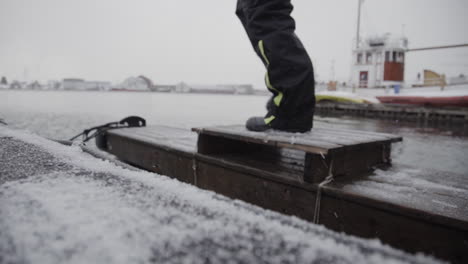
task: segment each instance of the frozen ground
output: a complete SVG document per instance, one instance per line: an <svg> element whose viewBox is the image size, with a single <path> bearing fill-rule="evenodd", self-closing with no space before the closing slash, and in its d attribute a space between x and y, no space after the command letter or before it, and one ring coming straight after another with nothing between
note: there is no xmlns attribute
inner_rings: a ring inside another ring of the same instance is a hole
<svg viewBox="0 0 468 264"><path fill-rule="evenodd" d="M436 263L434 259L421 256L411 256L381 245L378 241L358 239L329 231L323 228L292 217L288 217L275 213L184 184L166 177L144 172L126 170L107 162L98 160L84 153L77 147L66 147L33 135L0 126L0 230L0 263L204 263Z"/></svg>

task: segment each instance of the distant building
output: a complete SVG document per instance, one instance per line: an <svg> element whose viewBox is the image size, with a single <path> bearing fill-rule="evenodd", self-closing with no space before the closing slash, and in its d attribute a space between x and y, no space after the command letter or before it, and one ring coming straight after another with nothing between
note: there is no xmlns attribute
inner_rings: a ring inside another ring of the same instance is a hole
<svg viewBox="0 0 468 264"><path fill-rule="evenodd" d="M253 94L254 90L253 86L248 84L240 85L234 84L212 85L197 85L191 84L189 85L183 82L176 85L175 91L181 93L199 93L222 94Z"/></svg>
<svg viewBox="0 0 468 264"><path fill-rule="evenodd" d="M359 46L353 50L353 58L351 74L351 83L357 87L363 88L382 87L389 87L397 84L402 85L404 81L405 58L405 54L408 47L408 40L404 37L393 37L389 34L379 37L368 38L361 42Z"/></svg>
<svg viewBox="0 0 468 264"><path fill-rule="evenodd" d="M233 86L236 94L254 94L254 89L252 85L248 84L245 84L241 85L235 85Z"/></svg>
<svg viewBox="0 0 468 264"><path fill-rule="evenodd" d="M53 80L49 80L45 86L45 89L48 90L59 90L61 88L62 84L60 81Z"/></svg>
<svg viewBox="0 0 468 264"><path fill-rule="evenodd" d="M120 84L118 85L114 88L111 90L130 91L150 91L153 87L152 82L147 78L143 76L138 76L140 77L130 77L126 79Z"/></svg>
<svg viewBox="0 0 468 264"><path fill-rule="evenodd" d="M62 80L62 89L65 90L85 90L86 86L85 82L83 79L73 78L67 78Z"/></svg>
<svg viewBox="0 0 468 264"><path fill-rule="evenodd" d="M26 89L33 90L40 90L44 87L37 81L35 81L26 85Z"/></svg>
<svg viewBox="0 0 468 264"><path fill-rule="evenodd" d="M434 86L446 86L446 79L445 75L441 74L439 74L431 70L424 70L424 85L422 85L427 87Z"/></svg>
<svg viewBox="0 0 468 264"><path fill-rule="evenodd" d="M111 89L111 84L110 82L98 81L86 81L84 87L85 85L85 90L92 91L106 91Z"/></svg>
<svg viewBox="0 0 468 264"><path fill-rule="evenodd" d="M92 91L97 91L110 90L111 86L111 82L97 81L86 81L83 79L71 78L67 78L62 81L61 88L64 90L71 90ZM55 89L55 84L52 84Z"/></svg>
<svg viewBox="0 0 468 264"><path fill-rule="evenodd" d="M12 89L16 90L25 89L27 84L25 82L13 81L12 83L11 81L9 88Z"/></svg>
<svg viewBox="0 0 468 264"><path fill-rule="evenodd" d="M0 89L8 89L9 87L8 82L6 78L7 77L2 77L0 81Z"/></svg>
<svg viewBox="0 0 468 264"><path fill-rule="evenodd" d="M194 93L207 93L226 94L234 94L235 90L233 86L227 85L190 85L191 92Z"/></svg>
<svg viewBox="0 0 468 264"><path fill-rule="evenodd" d="M153 91L160 92L175 92L176 90L176 85L154 85L154 87Z"/></svg>
<svg viewBox="0 0 468 264"><path fill-rule="evenodd" d="M137 77L141 79L145 82L146 82L148 89L152 91L155 90L155 89L154 85L155 86L152 81L152 80L147 77L143 75L141 75Z"/></svg>
<svg viewBox="0 0 468 264"><path fill-rule="evenodd" d="M177 84L175 88L175 92L180 93L187 93L191 92L191 87L185 83L183 82L181 82Z"/></svg>
<svg viewBox="0 0 468 264"><path fill-rule="evenodd" d="M454 77L449 78L449 81L448 81L450 85L457 85L464 84L468 84L468 79L466 75L462 74L458 75L460 76Z"/></svg>

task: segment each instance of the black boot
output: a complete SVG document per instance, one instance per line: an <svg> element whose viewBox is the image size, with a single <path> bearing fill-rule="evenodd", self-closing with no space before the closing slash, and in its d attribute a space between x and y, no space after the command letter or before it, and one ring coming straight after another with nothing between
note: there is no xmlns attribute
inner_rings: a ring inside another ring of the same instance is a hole
<svg viewBox="0 0 468 264"><path fill-rule="evenodd" d="M287 120L282 120L278 118L273 118L253 117L249 118L246 123L246 128L251 131L260 132L266 131L271 129L281 131L295 133L303 133L307 132L311 130L313 126L313 116L306 116L304 117L298 117Z"/></svg>
<svg viewBox="0 0 468 264"><path fill-rule="evenodd" d="M250 131L264 131L270 129L293 132L305 132L311 130L315 104L315 84L313 67L307 52L295 33L295 22L290 15L293 8L289 0L238 0L236 13L240 19L255 50L267 69L265 80L266 86L273 95L268 104L266 118L256 117L248 120L246 126Z"/></svg>
<svg viewBox="0 0 468 264"><path fill-rule="evenodd" d="M264 118L262 117L252 117L248 119L246 123L246 128L251 131L260 132L262 132L271 129L271 127L267 124L266 123Z"/></svg>

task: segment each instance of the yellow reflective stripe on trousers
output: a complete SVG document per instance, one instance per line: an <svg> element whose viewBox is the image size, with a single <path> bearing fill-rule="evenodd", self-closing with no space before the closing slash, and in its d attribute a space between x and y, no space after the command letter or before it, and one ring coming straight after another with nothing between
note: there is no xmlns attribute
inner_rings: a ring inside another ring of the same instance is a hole
<svg viewBox="0 0 468 264"><path fill-rule="evenodd" d="M272 122L275 118L275 116L271 116L269 117L264 119L265 124L267 124L267 125Z"/></svg>
<svg viewBox="0 0 468 264"><path fill-rule="evenodd" d="M269 78L268 73L266 73L265 80L266 84L268 88L274 90L278 92L278 95L274 97L273 102L274 100L275 105L279 107L279 106L281 102L283 97L283 93L282 93L274 88L271 84Z"/></svg>
<svg viewBox="0 0 468 264"><path fill-rule="evenodd" d="M274 104L279 107L283 98L283 93L278 90L272 86L270 81L268 71L268 67L270 64L270 63L265 53L264 47L263 40L260 40L258 44L259 49L262 56L267 65L267 71L265 77L265 82L267 86L267 88L278 93L278 94L273 100Z"/></svg>
<svg viewBox="0 0 468 264"><path fill-rule="evenodd" d="M258 44L261 54L263 58L267 65L268 67L270 63L268 59L265 54L263 40L260 40Z"/></svg>

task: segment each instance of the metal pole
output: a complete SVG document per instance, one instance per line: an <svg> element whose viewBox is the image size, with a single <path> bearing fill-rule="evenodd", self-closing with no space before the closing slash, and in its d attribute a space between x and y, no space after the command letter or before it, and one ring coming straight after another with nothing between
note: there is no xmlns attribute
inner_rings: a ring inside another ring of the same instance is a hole
<svg viewBox="0 0 468 264"><path fill-rule="evenodd" d="M468 44L460 44L458 45L450 45L442 46L428 47L420 48L408 49L407 52L421 51L430 50L442 49L457 48L468 47Z"/></svg>
<svg viewBox="0 0 468 264"><path fill-rule="evenodd" d="M359 47L360 39L360 30L361 14L361 10L362 0L358 0L358 14L357 25L356 42L356 49L360 48Z"/></svg>

